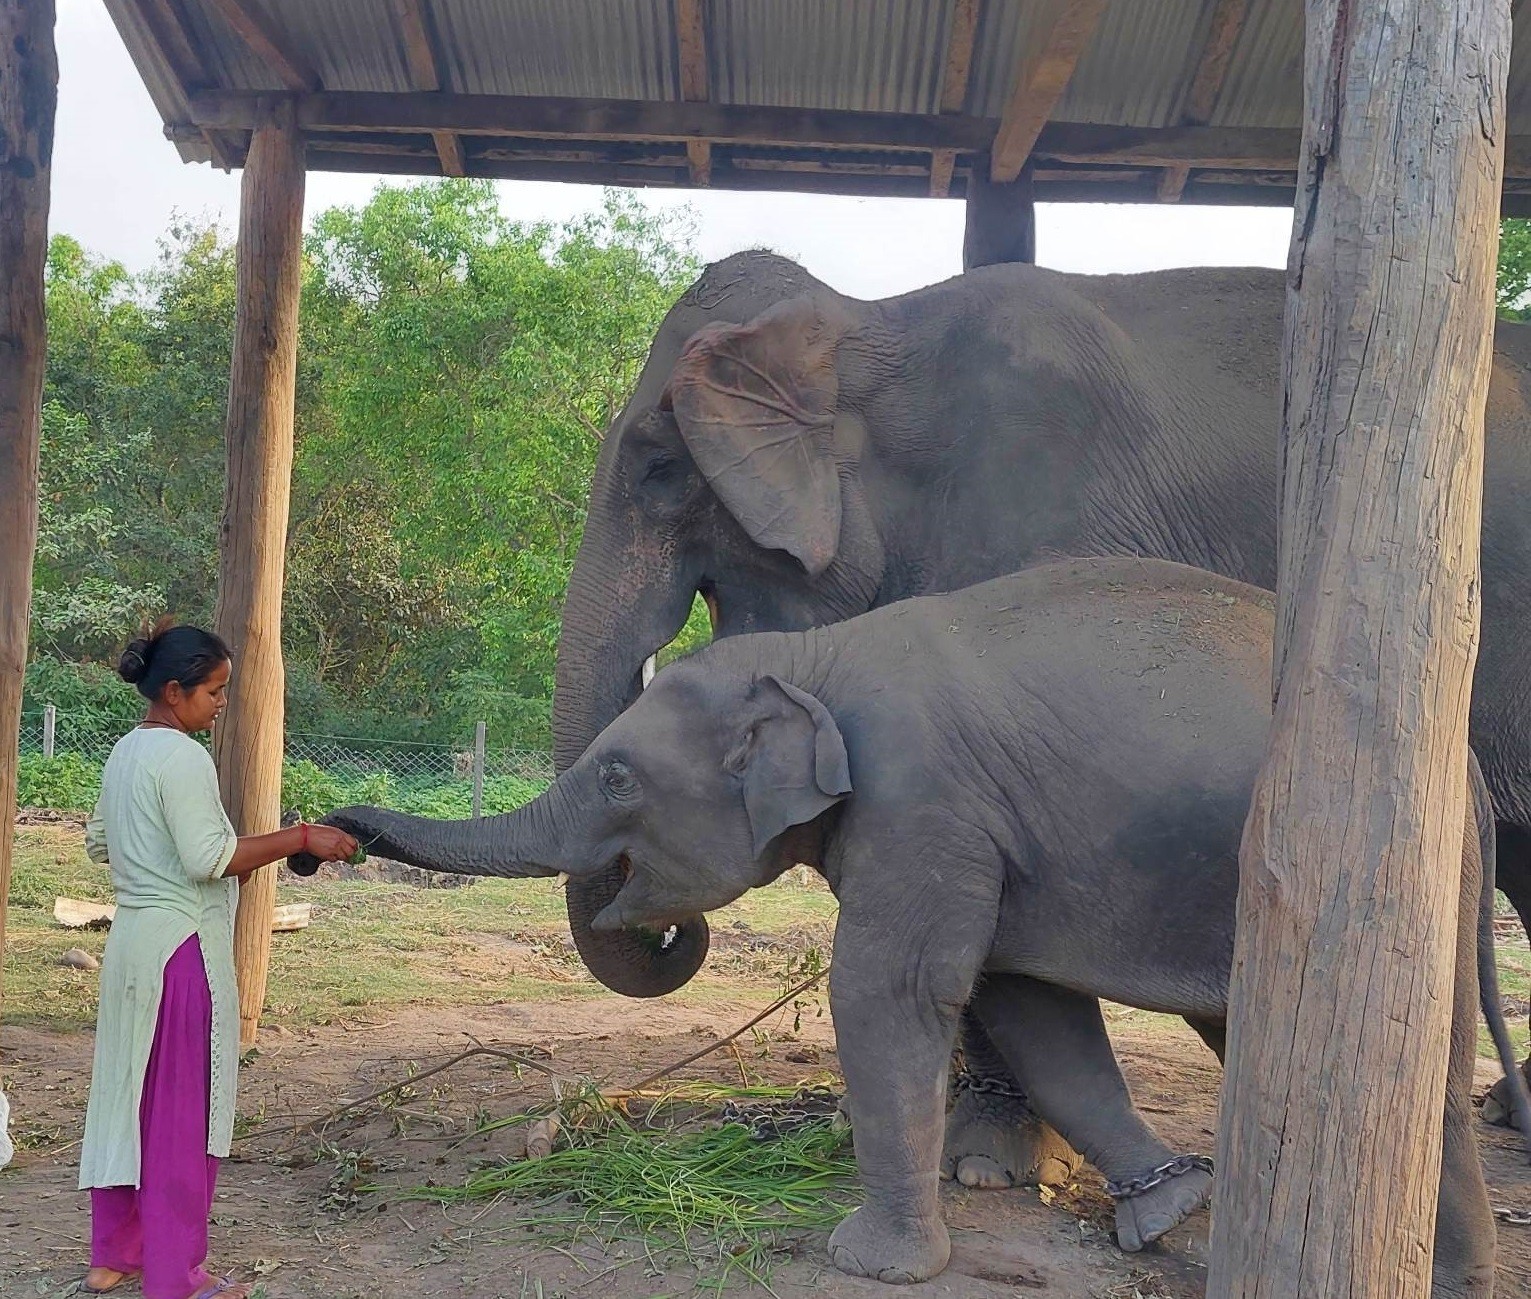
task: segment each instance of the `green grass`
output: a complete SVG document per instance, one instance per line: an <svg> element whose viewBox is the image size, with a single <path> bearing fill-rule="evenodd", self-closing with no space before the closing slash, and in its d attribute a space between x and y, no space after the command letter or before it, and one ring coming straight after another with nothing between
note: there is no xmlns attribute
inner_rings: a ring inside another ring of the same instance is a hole
<svg viewBox="0 0 1531 1299"><path fill-rule="evenodd" d="M411 1195L449 1203L512 1196L525 1208L517 1216L521 1225L572 1235L586 1229L608 1240L638 1238L649 1252L674 1252L709 1270L713 1284L721 1286L736 1269L757 1282L769 1274L772 1253L794 1233L831 1230L852 1207L856 1171L847 1130L826 1121L808 1124L769 1141L758 1141L740 1124L702 1127L639 1126L594 1093L567 1099L559 1110L561 1126L557 1149L543 1158L498 1164L477 1172L461 1187L416 1189ZM787 1100L791 1089L750 1089L748 1099ZM745 1092L716 1088L712 1097L691 1096L691 1101L745 1098Z"/></svg>

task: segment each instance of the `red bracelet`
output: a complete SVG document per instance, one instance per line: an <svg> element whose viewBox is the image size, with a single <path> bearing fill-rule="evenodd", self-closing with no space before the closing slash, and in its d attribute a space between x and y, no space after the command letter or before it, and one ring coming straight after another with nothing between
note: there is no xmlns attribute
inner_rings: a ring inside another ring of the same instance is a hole
<svg viewBox="0 0 1531 1299"><path fill-rule="evenodd" d="M307 822L301 823L302 837L300 847L300 852L307 854L309 851L309 832L311 827Z"/></svg>

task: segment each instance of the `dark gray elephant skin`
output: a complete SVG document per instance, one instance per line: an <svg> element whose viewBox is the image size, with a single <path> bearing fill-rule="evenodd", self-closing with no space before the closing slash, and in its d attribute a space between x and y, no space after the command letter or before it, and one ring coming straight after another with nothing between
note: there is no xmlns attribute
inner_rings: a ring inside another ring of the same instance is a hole
<svg viewBox="0 0 1531 1299"><path fill-rule="evenodd" d="M890 1281L917 1281L941 1271L950 1250L937 1196L946 1072L962 1009L969 1001L1043 1117L1119 1184L1174 1158L1135 1113L1106 1036L1097 997L1189 1017L1220 1047L1232 950L1240 836L1269 725L1270 597L1215 575L1155 561L1100 559L1046 565L949 595L905 602L814 631L729 638L669 668L531 805L506 817L446 824L363 808L325 818L413 865L512 876L563 871L580 880L624 856L631 874L593 923L597 932L666 925L725 904L801 860L820 868L839 899L830 998L867 1202L831 1236L831 1257L842 1270ZM1481 877L1493 869L1493 822L1479 781L1481 826L1470 816L1465 837L1435 1294L1490 1295L1495 1232L1471 1129L1470 1089L1481 968L1483 1007L1508 1060ZM1118 1236L1128 1249L1162 1234L1205 1199L1211 1175L1194 1167L1118 1204Z"/></svg>
<svg viewBox="0 0 1531 1299"><path fill-rule="evenodd" d="M841 297L783 258L750 252L712 266L665 319L633 396L607 435L594 478L584 539L570 582L559 649L553 723L557 766L567 768L638 693L641 663L676 634L698 590L710 601L717 636L825 625L912 595L953 590L1058 555L1142 554L1191 564L1267 588L1274 586L1282 271L1192 270L1109 277L1069 276L1023 265L991 266L907 296L871 303ZM1488 408L1481 642L1471 730L1499 816L1499 883L1531 928L1531 601L1531 325L1499 324ZM571 931L589 967L608 986L631 995L658 995L686 982L706 955L705 922L687 916L668 949L637 933L596 934L589 923L615 896L624 875L617 868L568 888ZM1015 1106L988 1120L971 1093L958 1101L948 1162L971 1184L1002 1184L1037 1171L1048 1153L1014 1128ZM971 1061L984 1051L970 1018L964 1028Z"/></svg>

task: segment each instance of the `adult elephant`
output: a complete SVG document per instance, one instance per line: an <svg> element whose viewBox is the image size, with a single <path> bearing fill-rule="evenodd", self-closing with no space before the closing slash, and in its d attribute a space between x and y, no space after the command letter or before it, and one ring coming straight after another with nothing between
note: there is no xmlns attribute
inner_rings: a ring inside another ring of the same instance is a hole
<svg viewBox="0 0 1531 1299"><path fill-rule="evenodd" d="M639 692L643 661L676 635L699 591L709 604L716 636L827 624L912 595L956 589L1055 555L1137 554L1179 561L1267 588L1275 584L1281 330L1285 282L1282 271L1199 269L1104 277L1065 275L1026 265L989 266L903 297L868 303L839 295L788 260L755 251L712 265L665 318L633 395L609 431L596 466L584 537L566 597L553 712L555 764L564 770ZM1514 778L1531 767L1531 433L1528 423L1531 327L1500 323L1489 399L1483 545L1483 632L1471 727L1499 819L1499 883L1531 928L1531 808ZM686 983L706 956L707 929L699 916L664 935L592 932L590 922L622 885L621 865L600 877L568 882L570 928L584 961L605 985L632 996L659 995Z"/></svg>

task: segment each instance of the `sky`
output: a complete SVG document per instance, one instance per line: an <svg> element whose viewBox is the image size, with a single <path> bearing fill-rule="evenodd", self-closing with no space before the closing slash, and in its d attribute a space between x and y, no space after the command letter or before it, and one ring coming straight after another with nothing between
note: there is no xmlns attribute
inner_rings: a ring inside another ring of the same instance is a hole
<svg viewBox="0 0 1531 1299"><path fill-rule="evenodd" d="M173 215L214 218L232 232L237 218L239 175L181 162L101 0L58 0L59 101L54 158L51 229L72 235L92 251L138 270L150 265ZM795 258L830 286L855 297L876 298L909 291L960 273L964 206L957 200L871 199L783 194L646 190L639 197L654 209L692 208L698 253L708 262L751 247L768 247ZM1037 210L1037 261L1055 269L1096 274L1192 265L1285 265L1291 217L1288 209L1261 209L1043 204ZM563 220L600 205L596 187L554 183L496 182L503 211L516 221ZM307 178L307 217L334 205L365 203L380 178L315 172Z"/></svg>

